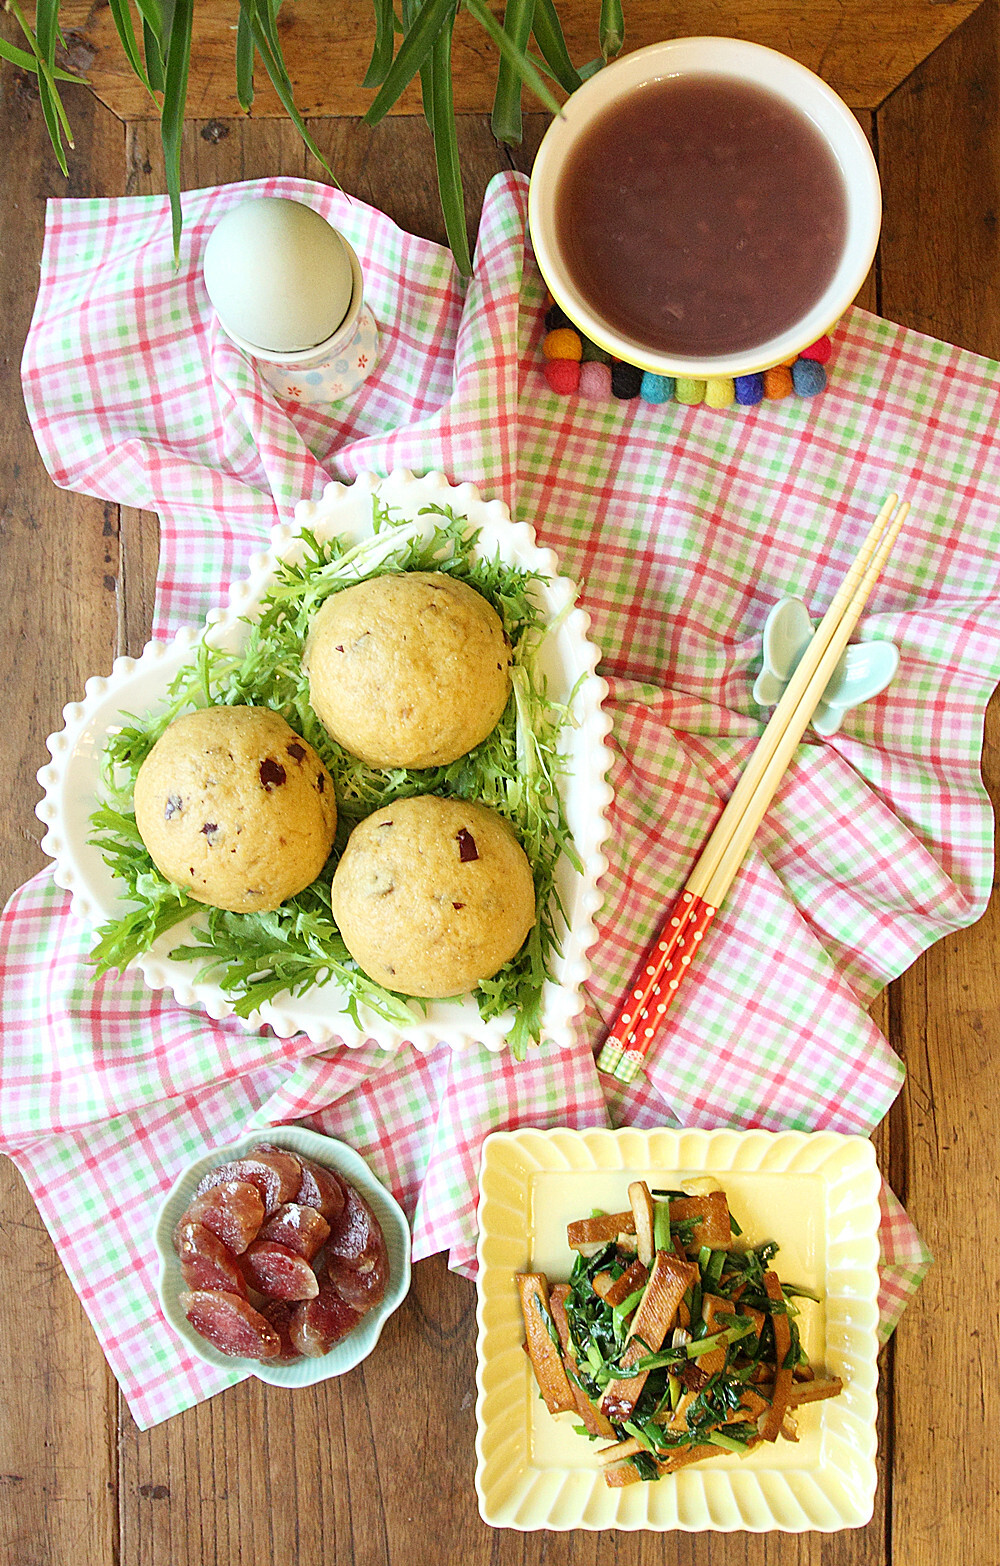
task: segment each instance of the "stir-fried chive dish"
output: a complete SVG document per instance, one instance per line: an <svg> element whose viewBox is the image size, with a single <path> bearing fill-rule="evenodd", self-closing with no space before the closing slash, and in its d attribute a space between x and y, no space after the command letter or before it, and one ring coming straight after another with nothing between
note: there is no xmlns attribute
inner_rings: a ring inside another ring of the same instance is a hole
<svg viewBox="0 0 1000 1566"><path fill-rule="evenodd" d="M372 982L351 958L331 914L330 882L350 831L362 818L395 801L427 794L480 802L509 820L532 868L538 917L519 954L472 992L484 1020L513 1012L509 1044L518 1059L542 1036L542 988L551 975L563 918L554 878L561 853L579 869L559 792L559 730L569 719L567 707L550 698L539 670L538 651L551 631L532 591L539 574L480 553L477 532L448 506L427 505L410 521L394 515L375 494L371 536L353 545L304 532L300 557L281 564L237 651L208 628L169 687L167 703L148 718L133 717L109 737L101 764L105 797L91 816L92 840L123 887L129 911L102 927L92 958L99 973L122 968L180 921L199 915L186 941L169 955L197 964L198 977L217 981L242 1017L285 990L295 995L334 979L346 992L348 1012L357 1023L359 1003L403 1027L419 1018L424 1005ZM312 618L329 595L377 575L410 572L446 572L481 593L498 613L512 648L511 697L497 727L482 743L450 765L422 769L375 769L351 755L329 736L311 707L303 656ZM272 912L234 913L196 901L157 870L137 830L132 795L140 766L170 723L185 711L217 705L270 707L313 746L334 780L338 811L337 835L330 858L317 880Z"/></svg>
<svg viewBox="0 0 1000 1566"><path fill-rule="evenodd" d="M779 1436L797 1440L795 1411L804 1404L835 1396L843 1389L839 1378L817 1378L800 1343L795 1298L817 1298L809 1290L781 1282L770 1266L778 1247L772 1242L745 1247L723 1191L691 1196L681 1191L652 1191L638 1180L629 1186L629 1211L597 1215L568 1225L568 1244L577 1252L568 1283L551 1285L542 1273L517 1274L528 1352L542 1397L551 1413L577 1413L579 1434L603 1443L597 1453L607 1485L615 1488L658 1477L722 1452L744 1454Z"/></svg>

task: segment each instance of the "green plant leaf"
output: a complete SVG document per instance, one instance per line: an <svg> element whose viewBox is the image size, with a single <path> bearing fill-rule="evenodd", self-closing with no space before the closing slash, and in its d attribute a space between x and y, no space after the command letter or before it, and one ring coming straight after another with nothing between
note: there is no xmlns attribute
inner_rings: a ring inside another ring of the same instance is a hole
<svg viewBox="0 0 1000 1566"><path fill-rule="evenodd" d="M164 15L165 45L163 103L161 113L161 134L165 163L165 174L171 209L173 245L175 264L179 264L179 252L182 221L180 190L181 145L190 61L194 0L175 0Z"/></svg>
<svg viewBox="0 0 1000 1566"><path fill-rule="evenodd" d="M247 0L251 12L254 41L269 77L282 104L308 149L336 184L336 177L308 129L294 101L292 85L285 64L273 14L266 0Z"/></svg>
<svg viewBox="0 0 1000 1566"><path fill-rule="evenodd" d="M35 59L42 113L57 162L64 176L68 176L68 166L63 137L71 148L74 144L69 123L55 84L54 71L54 54L58 25L52 14L53 6L57 11L57 0L47 0L37 8L36 23L42 30L41 42L27 22L16 0L8 0L8 5L30 45Z"/></svg>
<svg viewBox="0 0 1000 1566"><path fill-rule="evenodd" d="M380 86L384 80L393 60L394 46L395 20L392 0L373 0L376 31L371 59L362 84L365 87L374 88Z"/></svg>
<svg viewBox="0 0 1000 1566"><path fill-rule="evenodd" d="M463 275L471 275L472 269L465 214L463 186L458 148L452 85L451 53L454 18L450 16L446 21L433 45L432 58L433 90L432 105L433 121L432 125L440 200L448 238L456 264Z"/></svg>
<svg viewBox="0 0 1000 1566"><path fill-rule="evenodd" d="M567 93L571 93L582 85L582 78L573 65L568 52L562 28L553 0L535 0L533 23L533 33L539 49L554 77Z"/></svg>
<svg viewBox="0 0 1000 1566"><path fill-rule="evenodd" d="M0 38L0 57L22 70L38 75L38 62L36 56ZM82 85L87 85L86 79L71 73L57 66L53 68L52 75L55 80Z"/></svg>
<svg viewBox="0 0 1000 1566"><path fill-rule="evenodd" d="M624 41L624 20L621 0L602 0L599 27L599 39L602 56L606 62L616 57L621 51Z"/></svg>
<svg viewBox="0 0 1000 1566"><path fill-rule="evenodd" d="M522 83L511 62L506 56L501 56L498 68L494 101L491 118L491 126L494 137L499 141L510 144L520 144L523 136L521 104ZM504 16L503 28L517 50L524 56L531 35L535 0L507 0Z"/></svg>
<svg viewBox="0 0 1000 1566"><path fill-rule="evenodd" d="M373 126L378 124L395 102L429 56L435 41L449 17L453 17L458 0L424 0L407 30L399 50L374 100L364 116L366 123Z"/></svg>
<svg viewBox="0 0 1000 1566"><path fill-rule="evenodd" d="M482 0L463 0L464 6L479 23L496 44L502 56L507 58L524 84L555 114L560 113L560 106L540 74L524 51L518 50Z"/></svg>
<svg viewBox="0 0 1000 1566"><path fill-rule="evenodd" d="M249 112L254 98L254 88L253 73L255 54L252 20L247 0L240 0L240 11L237 29L236 50L236 80L238 101L244 112Z"/></svg>
<svg viewBox="0 0 1000 1566"><path fill-rule="evenodd" d="M145 88L152 94L152 89L146 66L138 45L129 0L108 0L109 5L122 48L135 74Z"/></svg>
<svg viewBox="0 0 1000 1566"><path fill-rule="evenodd" d="M143 48L147 71L153 92L162 92L164 88L164 77L163 58L158 38L144 18L143 25Z"/></svg>

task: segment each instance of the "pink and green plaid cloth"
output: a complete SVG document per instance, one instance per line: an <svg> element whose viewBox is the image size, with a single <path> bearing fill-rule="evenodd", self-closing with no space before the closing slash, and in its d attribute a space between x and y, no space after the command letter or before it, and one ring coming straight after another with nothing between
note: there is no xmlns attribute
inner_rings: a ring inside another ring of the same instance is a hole
<svg viewBox="0 0 1000 1566"><path fill-rule="evenodd" d="M156 1308L152 1226L159 1201L184 1163L256 1126L298 1119L354 1144L407 1207L417 1258L446 1248L457 1271L474 1272L477 1164L486 1132L523 1125L684 1124L872 1130L900 1090L902 1066L865 1011L873 996L934 940L980 916L992 885L992 815L979 773L983 712L1000 672L999 366L853 310L839 326L827 392L738 411L559 398L538 370L545 294L525 242L526 180L505 174L488 191L472 284L463 292L447 253L334 190L285 177L188 194L180 270L171 265L168 212L162 198L50 203L38 304L22 367L26 402L42 456L57 485L160 513L161 549L155 636L201 620L298 500L367 469L439 469L505 500L580 584L609 682L616 754L606 899L576 1048L536 1051L525 1064L480 1052L326 1051L184 1009L129 974L95 982L86 962L91 940L46 872L18 891L4 914L0 968L0 1144L22 1170L140 1426L147 1427L242 1378L191 1358ZM902 655L896 682L823 743L810 735L786 778L645 1078L626 1088L597 1075L592 1054L665 903L682 881L767 718L750 698L767 611L789 591L823 611L888 489L912 501L912 518L861 624L861 636L894 639ZM333 220L359 253L384 346L377 370L351 400L324 418L281 403L213 322L198 263L213 223L249 190L304 198ZM929 1261L915 1228L887 1189L883 1199L883 1335L890 1333Z"/></svg>

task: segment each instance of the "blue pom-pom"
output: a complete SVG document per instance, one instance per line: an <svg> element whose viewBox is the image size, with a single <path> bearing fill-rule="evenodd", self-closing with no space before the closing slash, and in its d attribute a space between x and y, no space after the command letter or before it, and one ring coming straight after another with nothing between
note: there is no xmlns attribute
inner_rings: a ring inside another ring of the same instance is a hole
<svg viewBox="0 0 1000 1566"><path fill-rule="evenodd" d="M644 402L653 405L657 405L668 402L673 398L675 389L675 382L674 378L647 371L643 373L639 395Z"/></svg>
<svg viewBox="0 0 1000 1566"><path fill-rule="evenodd" d="M798 358L792 367L792 378L795 391L798 396L807 397L813 396L823 391L827 383L827 377L823 364L807 358Z"/></svg>
<svg viewBox="0 0 1000 1566"><path fill-rule="evenodd" d="M735 400L738 405L745 406L752 406L762 402L764 394L764 377L762 373L755 373L747 375L734 377Z"/></svg>

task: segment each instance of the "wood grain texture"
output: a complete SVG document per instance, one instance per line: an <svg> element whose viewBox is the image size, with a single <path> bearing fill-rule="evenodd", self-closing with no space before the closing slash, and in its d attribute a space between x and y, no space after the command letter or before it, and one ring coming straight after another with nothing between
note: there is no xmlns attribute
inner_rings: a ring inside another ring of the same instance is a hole
<svg viewBox="0 0 1000 1566"><path fill-rule="evenodd" d="M4 72L0 112L0 372L0 580L3 584L2 652L7 710L4 726L4 786L0 794L0 886L3 898L46 862L37 844L43 829L33 813L40 794L34 772L48 758L43 738L61 723L62 705L78 696L88 672L110 667L116 636L117 520L114 507L54 490L37 455L20 395L18 367L36 290L46 195L60 193L63 182L51 161L33 82L15 72ZM116 1550L117 1391L110 1371L24 1184L8 1160L1 1159L0 1181L0 1326L0 1561L9 1566L85 1561L110 1566ZM70 194L108 194L122 178L123 129L86 91L72 90L78 149L71 161ZM0 16L4 35L10 37L10 18Z"/></svg>
<svg viewBox="0 0 1000 1566"><path fill-rule="evenodd" d="M995 1302L1000 1226L996 1142L1000 1103L995 1044L1000 1016L1000 908L995 900L979 924L934 946L894 987L895 1029L908 1070L908 1087L892 1119L901 1124L906 1159L897 1181L937 1260L919 1296L896 1333L892 1513L894 1559L908 1566L931 1566L960 1557L964 1566L994 1566L1000 1554L1000 1391L995 1370L1000 1358L1000 1322ZM980 352L1000 357L1000 246L997 229L1000 147L997 136L999 6L989 0L889 102L878 120L888 219L882 246L881 308L887 316ZM982 774L995 802L1000 796L1000 704L995 698L987 717Z"/></svg>
<svg viewBox="0 0 1000 1566"><path fill-rule="evenodd" d="M677 0L667 8L660 0L626 0L626 52L669 37L720 35L749 39L786 52L823 76L853 107L873 109L975 9L977 0L809 0ZM374 38L371 0L285 0L278 17L278 28L298 105L305 116L363 115L373 95L362 87ZM124 61L109 9L90 0L78 0L60 7L74 68L84 73L101 100L127 121L154 118L157 110ZM225 118L239 114L234 75L235 0L196 6L189 102L190 118ZM457 19L453 57L456 109L463 113L489 112L495 80L496 50L485 34L464 11ZM558 0L571 58L580 66L598 55L597 0ZM280 116L284 112L262 68L258 70L253 116ZM411 87L394 112L412 114L420 107L417 91ZM501 16L504 5L494 0L491 8Z"/></svg>

